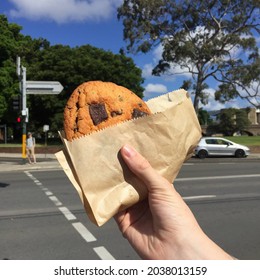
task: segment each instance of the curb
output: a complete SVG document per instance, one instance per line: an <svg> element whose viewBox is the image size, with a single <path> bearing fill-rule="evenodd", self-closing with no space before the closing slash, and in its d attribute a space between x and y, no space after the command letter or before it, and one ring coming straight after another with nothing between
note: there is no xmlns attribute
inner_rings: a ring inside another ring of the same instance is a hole
<svg viewBox="0 0 260 280"><path fill-rule="evenodd" d="M31 164L25 163L27 164L22 164L6 162L1 162L0 165L0 174L1 172L16 171L30 171L43 170L41 169L48 170L53 170L62 169L62 168L58 162L58 161L49 162L49 161L47 162L40 162L35 164Z"/></svg>
<svg viewBox="0 0 260 280"><path fill-rule="evenodd" d="M22 163L25 161L24 160L21 155L22 154L4 153L0 153L0 158L2 158L0 161L0 172L15 171L36 170L47 169L45 170L52 169L62 169L54 154L37 154L36 157L39 161L35 164L29 164L26 158L26 163Z"/></svg>
<svg viewBox="0 0 260 280"><path fill-rule="evenodd" d="M32 170L32 171L44 169L47 170L59 170L63 169L56 158L55 154L37 154L37 159L41 160L35 164L30 164L26 161L25 165L22 160L21 154L5 153L0 153L0 158L2 158L2 160L0 160L0 173L2 172L15 171L28 171ZM260 161L260 154L258 153L253 153L255 154L251 154L247 157L250 159L259 159Z"/></svg>

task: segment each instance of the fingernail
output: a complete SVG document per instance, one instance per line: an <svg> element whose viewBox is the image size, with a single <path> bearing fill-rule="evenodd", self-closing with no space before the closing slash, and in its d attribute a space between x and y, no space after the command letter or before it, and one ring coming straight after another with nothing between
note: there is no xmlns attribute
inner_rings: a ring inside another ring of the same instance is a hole
<svg viewBox="0 0 260 280"><path fill-rule="evenodd" d="M134 156L135 154L136 156L136 150L132 147L126 144L126 146L125 144L122 148L122 151L126 157L130 157L129 158Z"/></svg>

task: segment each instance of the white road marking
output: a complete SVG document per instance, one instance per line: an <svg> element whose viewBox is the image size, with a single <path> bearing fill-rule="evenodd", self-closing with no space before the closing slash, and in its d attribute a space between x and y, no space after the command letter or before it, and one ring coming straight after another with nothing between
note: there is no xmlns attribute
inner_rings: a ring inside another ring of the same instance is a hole
<svg viewBox="0 0 260 280"><path fill-rule="evenodd" d="M27 171L24 172L26 173L28 177L33 177L33 175Z"/></svg>
<svg viewBox="0 0 260 280"><path fill-rule="evenodd" d="M249 178L260 177L260 174L250 174L246 175L236 175L218 176L200 177L182 178L176 178L175 181L190 181L207 180L219 180L226 179Z"/></svg>
<svg viewBox="0 0 260 280"><path fill-rule="evenodd" d="M100 258L102 260L115 260L115 258L107 251L105 247L101 246L99 247L97 247L93 248L93 249Z"/></svg>
<svg viewBox="0 0 260 280"><path fill-rule="evenodd" d="M83 238L86 242L92 242L97 240L87 228L80 222L75 222L77 223L72 223L73 226Z"/></svg>
<svg viewBox="0 0 260 280"><path fill-rule="evenodd" d="M48 196L54 195L53 194L53 193L49 191L47 191L44 193Z"/></svg>
<svg viewBox="0 0 260 280"><path fill-rule="evenodd" d="M222 165L233 165L238 163L232 162L222 162L217 164Z"/></svg>
<svg viewBox="0 0 260 280"><path fill-rule="evenodd" d="M201 195L199 196L191 196L183 197L184 200L194 200L208 198L215 198L218 196L214 195Z"/></svg>
<svg viewBox="0 0 260 280"><path fill-rule="evenodd" d="M56 196L49 196L49 199L57 206L61 206L62 204L58 199Z"/></svg>
<svg viewBox="0 0 260 280"><path fill-rule="evenodd" d="M76 219L75 215L72 214L67 207L59 207L58 209L61 211L67 220L76 220Z"/></svg>
<svg viewBox="0 0 260 280"><path fill-rule="evenodd" d="M55 204L65 217L68 221L70 221L77 220L76 216L71 213L67 207L59 207L57 206L62 206L62 202L55 196L53 194L48 188L44 187L42 183L38 180L28 171L24 171L25 174L31 179L32 179L35 184L38 185L41 190L45 192L46 196ZM97 241L97 240L93 234L80 222L72 222L71 224L86 242L92 242ZM94 247L93 249L98 256L103 260L114 260L115 258L109 253L105 247L101 246L99 247Z"/></svg>

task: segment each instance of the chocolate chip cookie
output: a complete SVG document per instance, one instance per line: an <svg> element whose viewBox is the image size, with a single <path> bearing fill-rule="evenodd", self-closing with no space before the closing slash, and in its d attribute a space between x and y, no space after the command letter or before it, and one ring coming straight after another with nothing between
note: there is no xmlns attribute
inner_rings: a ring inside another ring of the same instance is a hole
<svg viewBox="0 0 260 280"><path fill-rule="evenodd" d="M71 141L76 138L118 123L127 120L140 117L151 114L151 113L146 103L135 94L126 88L115 84L111 82L93 81L86 82L77 87L72 94L69 99L64 110L64 129L67 140Z"/></svg>

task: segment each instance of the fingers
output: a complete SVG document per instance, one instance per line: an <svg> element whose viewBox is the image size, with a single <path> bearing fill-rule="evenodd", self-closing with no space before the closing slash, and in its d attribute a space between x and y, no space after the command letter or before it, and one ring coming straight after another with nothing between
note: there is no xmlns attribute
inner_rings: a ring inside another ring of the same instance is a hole
<svg viewBox="0 0 260 280"><path fill-rule="evenodd" d="M169 185L170 183L165 179L160 176L151 166L149 162L132 147L129 145L124 145L121 149L121 154L125 162L128 166L131 171L145 183L148 188L148 191L151 191L155 189L161 188L165 188L165 184Z"/></svg>

